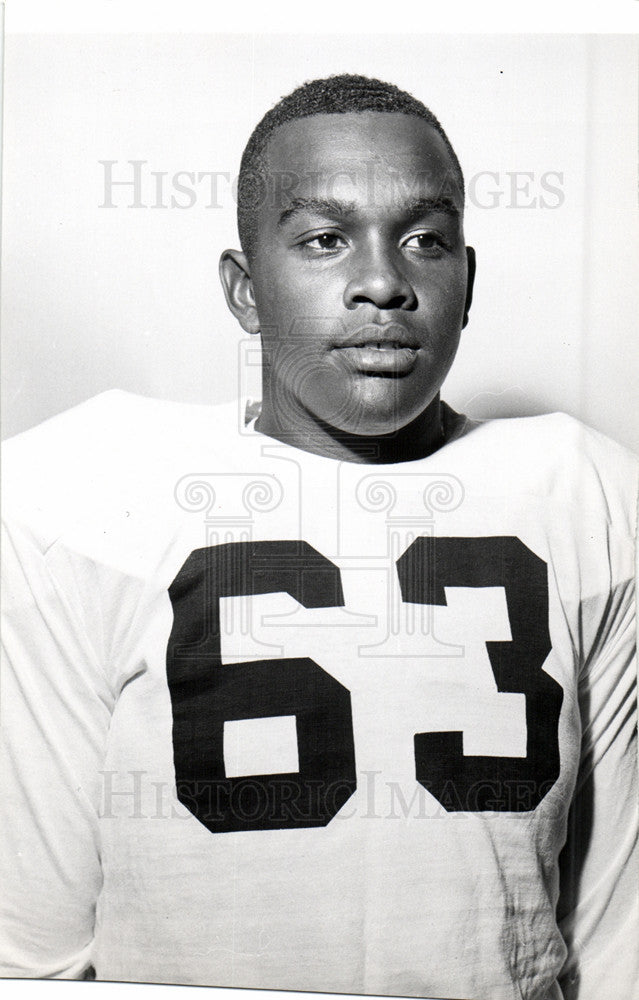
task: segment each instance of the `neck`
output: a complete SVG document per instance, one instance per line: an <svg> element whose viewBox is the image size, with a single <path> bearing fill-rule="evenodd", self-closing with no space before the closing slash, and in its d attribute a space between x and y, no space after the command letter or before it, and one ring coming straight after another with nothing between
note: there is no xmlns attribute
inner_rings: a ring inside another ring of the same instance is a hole
<svg viewBox="0 0 639 1000"><path fill-rule="evenodd" d="M360 435L341 430L310 414L309 419L303 426L284 428L276 416L268 409L263 409L256 423L256 429L261 433L306 451L338 460L364 464L390 464L411 461L428 456L441 447L445 439L439 394L419 416L405 426L390 433L378 435Z"/></svg>

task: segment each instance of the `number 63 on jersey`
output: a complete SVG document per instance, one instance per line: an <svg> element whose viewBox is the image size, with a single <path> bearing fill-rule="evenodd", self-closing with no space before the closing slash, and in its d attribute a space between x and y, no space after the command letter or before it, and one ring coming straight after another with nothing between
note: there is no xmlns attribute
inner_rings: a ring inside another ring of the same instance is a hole
<svg viewBox="0 0 639 1000"><path fill-rule="evenodd" d="M229 542L192 551L168 590L174 618L167 651L167 677L173 712L173 746L178 798L212 833L326 826L357 788L351 696L349 690L311 657L274 658L222 664L220 633L220 598L286 592L305 608L340 607L345 604L339 567L305 541ZM527 733L525 757L464 755L462 731L418 732L413 734L415 778L447 811L533 811L560 776L558 726L563 697L561 685L542 669L551 648L548 620L548 579L546 563L514 536L415 538L395 564L403 603L446 605L445 587L504 587L512 640L485 642L498 691L524 694ZM300 770L291 773L228 777L224 757L224 724L229 721L294 715ZM528 791L525 800L498 792L524 784Z"/></svg>

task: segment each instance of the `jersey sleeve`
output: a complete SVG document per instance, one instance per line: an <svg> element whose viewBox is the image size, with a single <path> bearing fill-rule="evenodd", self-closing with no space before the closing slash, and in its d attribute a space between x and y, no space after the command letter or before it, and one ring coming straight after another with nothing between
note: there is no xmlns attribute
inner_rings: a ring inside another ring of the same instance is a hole
<svg viewBox="0 0 639 1000"><path fill-rule="evenodd" d="M568 839L561 858L560 926L569 951L560 981L565 1000L600 1000L603 996L636 1000L639 996L639 892L637 752L637 682L635 584L631 564L629 576L612 588L606 600L587 601L582 608L582 629L593 637L582 666L579 693L582 733L580 773L570 813ZM625 536L622 542L627 555L633 551L633 540Z"/></svg>
<svg viewBox="0 0 639 1000"><path fill-rule="evenodd" d="M134 620L140 588L136 571L121 571L119 559L124 550L137 567L137 528L131 528L133 483L141 481L147 491L136 504L149 522L147 498L159 488L139 472L144 456L151 453L150 466L155 469L156 452L140 443L142 439L162 452L167 432L174 424L172 408L118 391L105 392L3 443L2 645L0 723L0 976L82 978L91 967L97 905L102 886L100 826L109 732L116 700L124 682L120 671L127 641L135 642ZM127 523L129 534L113 554L114 524Z"/></svg>
<svg viewBox="0 0 639 1000"><path fill-rule="evenodd" d="M7 518L2 528L3 604L2 653L2 705L0 859L2 870L0 976L39 978L84 978L90 968L96 903L101 885L98 821L100 776L113 701L100 660L99 620L87 611L92 585L89 573L77 571L55 542L45 541L19 519Z"/></svg>

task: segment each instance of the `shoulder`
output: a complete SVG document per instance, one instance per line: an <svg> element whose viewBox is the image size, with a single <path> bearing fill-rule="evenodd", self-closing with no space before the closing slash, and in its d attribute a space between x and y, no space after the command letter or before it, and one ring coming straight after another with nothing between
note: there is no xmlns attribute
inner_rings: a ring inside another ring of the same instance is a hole
<svg viewBox="0 0 639 1000"><path fill-rule="evenodd" d="M60 533L68 523L130 503L140 505L146 496L152 496L169 487L181 470L196 467L204 460L215 465L216 454L226 450L237 433L237 404L206 406L175 403L143 397L118 390L111 390L90 399L5 442L3 446L3 517L42 525L46 532Z"/></svg>
<svg viewBox="0 0 639 1000"><path fill-rule="evenodd" d="M534 494L551 502L573 508L583 515L592 514L599 519L604 518L621 529L634 533L637 514L637 499L639 488L639 459L628 449L565 413L555 413L541 416L489 420L484 422L469 422L463 440L466 460L482 467L488 489L504 494Z"/></svg>
<svg viewBox="0 0 639 1000"><path fill-rule="evenodd" d="M183 439L184 435L195 431L208 419L209 429L217 423L230 423L238 404L223 404L216 406L177 403L138 395L115 389L104 392L81 403L4 442L3 453L8 460L32 454L44 458L52 448L56 458L74 448L90 454L96 447L110 445L109 449L100 458L106 461L116 445L124 446L128 444L127 451L134 450L135 445L164 440L169 447L176 438Z"/></svg>

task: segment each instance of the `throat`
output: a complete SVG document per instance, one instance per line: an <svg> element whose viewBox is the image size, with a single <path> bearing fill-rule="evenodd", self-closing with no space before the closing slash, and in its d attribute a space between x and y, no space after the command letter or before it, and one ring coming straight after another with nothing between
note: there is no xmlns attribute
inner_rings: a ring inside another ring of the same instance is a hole
<svg viewBox="0 0 639 1000"><path fill-rule="evenodd" d="M352 433L334 426L309 413L309 420L300 422L296 427L285 427L264 409L256 421L255 430L289 445L311 453L341 461L348 461L361 464L393 464L414 461L434 453L445 443L446 433L443 409L438 395L419 416L403 427L388 433L368 435Z"/></svg>

